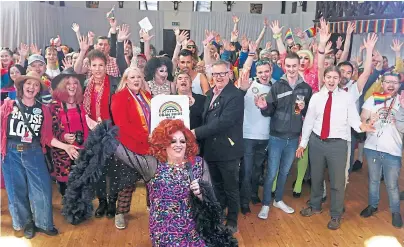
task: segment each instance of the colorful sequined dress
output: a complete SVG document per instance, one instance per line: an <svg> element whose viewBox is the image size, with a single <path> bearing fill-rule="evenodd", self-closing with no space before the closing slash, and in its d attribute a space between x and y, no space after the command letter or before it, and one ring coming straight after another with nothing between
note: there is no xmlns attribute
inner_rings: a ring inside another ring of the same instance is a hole
<svg viewBox="0 0 404 247"><path fill-rule="evenodd" d="M179 246L183 247L190 246L195 247L206 246L205 242L201 239L196 229L196 224L192 216L190 201L190 177L187 169L175 167L166 163L160 163L157 168L156 174L147 185L149 191L150 203L149 231L153 246ZM195 163L192 167L192 174L194 179L202 179L202 170L203 160L198 156Z"/></svg>

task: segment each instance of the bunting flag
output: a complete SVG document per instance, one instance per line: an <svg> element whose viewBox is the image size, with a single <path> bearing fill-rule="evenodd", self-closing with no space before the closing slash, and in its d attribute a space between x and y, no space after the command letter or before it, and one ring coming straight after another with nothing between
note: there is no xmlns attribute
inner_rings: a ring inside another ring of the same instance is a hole
<svg viewBox="0 0 404 247"><path fill-rule="evenodd" d="M316 27L311 27L304 31L309 39L310 38L317 36L316 35Z"/></svg>
<svg viewBox="0 0 404 247"><path fill-rule="evenodd" d="M398 30L398 19L395 19L393 20L392 21L393 26L392 24L392 30L393 34L396 34Z"/></svg>
<svg viewBox="0 0 404 247"><path fill-rule="evenodd" d="M360 34L363 33L364 29L364 21L362 20L360 21L359 22L359 32Z"/></svg>
<svg viewBox="0 0 404 247"><path fill-rule="evenodd" d="M401 34L404 34L404 19L401 19Z"/></svg>
<svg viewBox="0 0 404 247"><path fill-rule="evenodd" d="M285 40L289 39L293 39L293 34L291 30L291 28L289 28L285 34Z"/></svg>
<svg viewBox="0 0 404 247"><path fill-rule="evenodd" d="M378 33L379 31L379 21L381 20L375 20L374 23L374 33Z"/></svg>
<svg viewBox="0 0 404 247"><path fill-rule="evenodd" d="M335 23L332 23L332 32L330 33L335 33L336 31L336 27L337 23L333 22Z"/></svg>
<svg viewBox="0 0 404 247"><path fill-rule="evenodd" d="M365 26L364 31L365 33L369 33L370 27L370 20L368 20L365 22Z"/></svg>
<svg viewBox="0 0 404 247"><path fill-rule="evenodd" d="M381 31L384 35L386 27L386 25L387 21L383 19L384 20L380 20L381 22L380 27L381 25Z"/></svg>

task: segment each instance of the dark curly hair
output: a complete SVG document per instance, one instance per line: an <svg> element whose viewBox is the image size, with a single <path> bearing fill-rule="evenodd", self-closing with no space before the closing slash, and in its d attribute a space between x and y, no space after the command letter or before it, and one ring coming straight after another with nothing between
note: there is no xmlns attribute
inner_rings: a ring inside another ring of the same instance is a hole
<svg viewBox="0 0 404 247"><path fill-rule="evenodd" d="M198 146L195 137L189 129L185 126L183 121L179 119L171 120L172 119L167 119L160 122L158 126L154 130L150 142L150 146L149 153L155 157L161 162L167 162L167 155L166 148L171 145L172 138L171 136L178 131L180 131L184 134L186 141L186 147L185 156L188 162L194 162L195 157L198 152Z"/></svg>
<svg viewBox="0 0 404 247"><path fill-rule="evenodd" d="M144 70L145 76L146 81L150 81L153 80L155 73L157 69L158 68L164 65L167 67L168 75L167 79L172 82L174 78L173 77L172 73L173 69L173 65L171 60L167 57L163 56L165 57L154 57L149 60L146 65Z"/></svg>

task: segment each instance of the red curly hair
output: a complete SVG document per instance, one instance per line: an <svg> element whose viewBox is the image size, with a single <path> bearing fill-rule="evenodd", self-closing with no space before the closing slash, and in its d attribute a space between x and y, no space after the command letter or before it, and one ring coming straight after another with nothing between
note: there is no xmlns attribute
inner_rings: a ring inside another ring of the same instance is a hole
<svg viewBox="0 0 404 247"><path fill-rule="evenodd" d="M154 130L150 142L149 154L154 156L161 162L167 162L167 155L166 148L171 145L172 135L178 131L180 131L184 134L186 141L185 159L190 162L194 162L195 157L198 152L198 146L195 137L191 131L185 126L183 121L179 119L171 120L172 119L167 119L160 122L158 126Z"/></svg>

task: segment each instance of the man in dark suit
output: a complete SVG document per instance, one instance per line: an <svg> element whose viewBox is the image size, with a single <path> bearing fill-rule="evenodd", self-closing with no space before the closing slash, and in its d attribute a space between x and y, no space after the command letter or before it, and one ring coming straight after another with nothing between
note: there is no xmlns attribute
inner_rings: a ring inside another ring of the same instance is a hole
<svg viewBox="0 0 404 247"><path fill-rule="evenodd" d="M204 158L208 163L212 181L215 191L216 196L220 202L223 209L228 208L227 221L227 225L233 233L237 232L237 219L239 208L239 166L240 160L243 155L243 125L244 103L244 94L229 81L230 64L224 61L217 61L212 66L212 76L216 86L208 91L204 107L203 118L203 125L192 130L198 140L204 140Z"/></svg>

